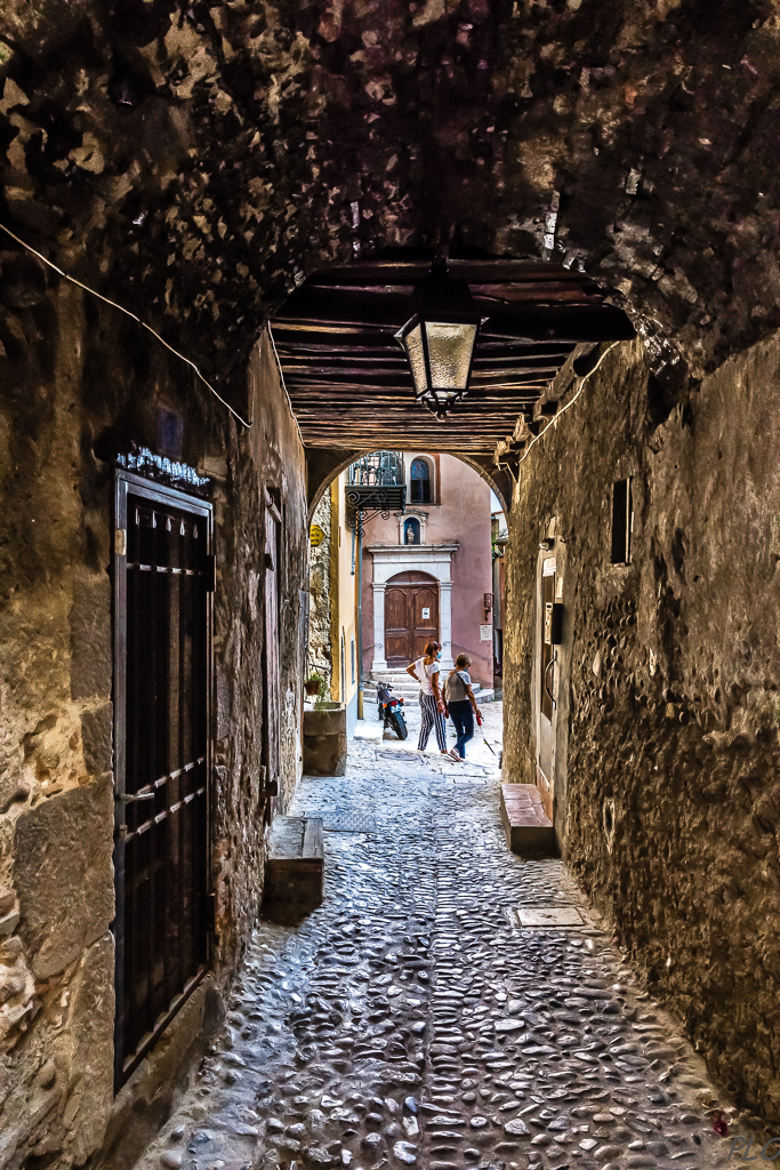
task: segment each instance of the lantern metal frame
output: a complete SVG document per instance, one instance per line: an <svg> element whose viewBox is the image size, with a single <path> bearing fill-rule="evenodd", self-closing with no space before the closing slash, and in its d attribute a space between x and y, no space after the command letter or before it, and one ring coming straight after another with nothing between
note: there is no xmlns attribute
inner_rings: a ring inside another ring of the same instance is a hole
<svg viewBox="0 0 780 1170"><path fill-rule="evenodd" d="M416 399L440 420L444 419L455 404L468 393L480 329L488 318L481 314L474 302L466 281L448 279L446 261L438 258L433 264L431 273L413 294L411 307L414 311L412 316L394 335L406 354L412 373ZM474 326L474 334L464 387L434 387L431 367L428 325L433 323L450 326ZM425 388L420 390L417 385L407 340L410 333L419 326L425 372Z"/></svg>

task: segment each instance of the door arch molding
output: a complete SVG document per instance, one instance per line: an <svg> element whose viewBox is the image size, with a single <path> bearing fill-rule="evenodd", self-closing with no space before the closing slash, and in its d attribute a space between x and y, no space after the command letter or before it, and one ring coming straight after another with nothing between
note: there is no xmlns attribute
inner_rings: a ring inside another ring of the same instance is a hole
<svg viewBox="0 0 780 1170"><path fill-rule="evenodd" d="M385 599L387 587L394 578L417 573L438 583L439 603L439 641L442 646L442 668L452 667L452 559L459 546L454 543L422 546L402 546L375 545L366 547L373 563L373 617L374 655L371 668L374 673L388 670L385 643Z"/></svg>

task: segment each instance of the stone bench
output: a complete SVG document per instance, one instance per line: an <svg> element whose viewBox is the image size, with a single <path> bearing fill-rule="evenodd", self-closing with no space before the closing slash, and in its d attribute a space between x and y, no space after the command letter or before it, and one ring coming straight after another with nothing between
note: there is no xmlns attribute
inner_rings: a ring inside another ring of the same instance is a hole
<svg viewBox="0 0 780 1170"><path fill-rule="evenodd" d="M273 822L269 835L265 867L264 912L270 920L280 923L295 923L322 903L323 895L324 867L323 830L321 818L277 817Z"/></svg>
<svg viewBox="0 0 780 1170"><path fill-rule="evenodd" d="M502 783L501 787L500 808L509 847L515 853L525 856L556 856L557 844L553 826L543 809L538 791L534 785L510 783Z"/></svg>

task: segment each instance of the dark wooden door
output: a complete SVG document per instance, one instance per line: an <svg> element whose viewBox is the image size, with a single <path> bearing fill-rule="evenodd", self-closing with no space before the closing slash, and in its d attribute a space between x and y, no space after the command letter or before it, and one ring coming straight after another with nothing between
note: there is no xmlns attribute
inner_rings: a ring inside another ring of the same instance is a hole
<svg viewBox="0 0 780 1170"><path fill-rule="evenodd" d="M281 582L280 576L281 515L276 502L269 493L266 497L265 524L265 592L264 645L264 753L267 795L265 810L266 820L270 821L279 804L281 760L280 730L281 724L281 684L279 619Z"/></svg>
<svg viewBox="0 0 780 1170"><path fill-rule="evenodd" d="M421 655L427 642L438 638L438 587L432 584L387 585L385 596L385 637L386 659L388 666L405 666Z"/></svg>
<svg viewBox="0 0 780 1170"><path fill-rule="evenodd" d="M113 928L116 942L116 1082L122 1084L207 969L209 934L208 830L208 783L211 755L211 593L213 582L211 505L176 490L149 483L131 473L118 473L116 482L115 609L115 773L116 819L115 852L116 916Z"/></svg>

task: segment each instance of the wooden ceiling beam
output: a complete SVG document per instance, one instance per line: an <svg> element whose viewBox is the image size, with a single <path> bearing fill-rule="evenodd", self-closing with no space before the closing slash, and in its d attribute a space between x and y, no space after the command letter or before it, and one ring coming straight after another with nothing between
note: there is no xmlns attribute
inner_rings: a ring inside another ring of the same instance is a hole
<svg viewBox="0 0 780 1170"><path fill-rule="evenodd" d="M384 334L379 345L374 334L371 342L339 345L335 342L303 341L297 332L287 339L283 330L274 329L274 339L279 358L317 356L349 357L353 355L363 358L396 356L403 361L405 356L400 346L393 341L387 341ZM574 347L569 343L559 343L547 341L530 341L525 343L511 339L486 340L481 333L477 343L477 360L483 354L509 359L514 356L533 357L567 356Z"/></svg>
<svg viewBox="0 0 780 1170"><path fill-rule="evenodd" d="M503 283L530 280L566 282L585 285L596 284L586 274L571 271L551 262L504 259L450 259L448 265L450 275L462 280L499 282ZM354 262L345 267L335 268L313 274L310 280L314 283L332 286L356 281L382 284L402 281L416 284L431 273L431 258L420 258L407 260L373 260Z"/></svg>
<svg viewBox="0 0 780 1170"><path fill-rule="evenodd" d="M611 306L599 305L565 306L513 306L475 298L475 307L489 318L483 330L490 337L510 337L534 340L565 340L572 343L624 339L634 336L634 331L624 312ZM303 287L292 295L276 321L288 329L296 324L336 329L348 327L369 331L373 328L390 330L400 328L409 316L409 303L401 297L335 291L326 297Z"/></svg>
<svg viewBox="0 0 780 1170"><path fill-rule="evenodd" d="M354 447L359 450L386 449L441 451L454 454L460 452L474 456L490 456L499 442L506 440L508 435L504 434L492 440L476 444L459 444L447 436L415 438L402 445L381 436L374 439L361 436L346 440L348 447ZM304 440L305 446L315 448L333 448L332 438L308 439Z"/></svg>
<svg viewBox="0 0 780 1170"><path fill-rule="evenodd" d="M400 374L406 374L406 378L411 385L411 375L407 360L379 359L372 358L364 361L353 358L338 359L332 362L297 360L287 358L282 363L286 377L333 377L337 379L348 375L361 376L366 373L396 377ZM511 376L527 373L551 371L556 374L563 362L542 357L510 360L496 358L486 359L475 356L471 377L494 376L504 374Z"/></svg>
<svg viewBox="0 0 780 1170"><path fill-rule="evenodd" d="M280 358L281 364L287 369L343 369L353 365L357 367L379 367L393 369L401 368L408 370L409 365L405 355L401 352L397 353L390 351L380 355L365 355L360 350L351 354L342 354L331 356L324 353L313 355L286 355ZM559 368L563 363L563 355L525 354L510 356L499 353L483 354L477 349L474 358L474 369L512 368L524 363L534 366L554 364L555 368Z"/></svg>
<svg viewBox="0 0 780 1170"><path fill-rule="evenodd" d="M332 386L334 392L353 391L363 394L398 394L407 395L413 393L411 378L403 381L382 378L376 374L361 380L355 380L354 376L331 375L327 379L315 375L308 379L299 375L284 380L289 393L303 394L310 389L327 389ZM511 377L485 374L481 376L473 375L469 394L482 388L507 390L539 384L539 375L546 372L537 370ZM548 381L552 378L556 370L548 371Z"/></svg>
<svg viewBox="0 0 780 1170"><path fill-rule="evenodd" d="M298 421L310 428L326 430L331 429L337 423L348 430L375 429L386 431L401 429L400 433L404 433L407 428L419 429L431 428L433 416L421 417L416 420L382 412L383 417L370 422L366 420L354 422L349 418L335 418L323 419L317 416L303 415ZM459 427L466 428L480 428L512 430L519 415L530 417L530 411L521 411L510 420L503 416L488 413L480 417L466 416L453 412L452 417L457 418Z"/></svg>

